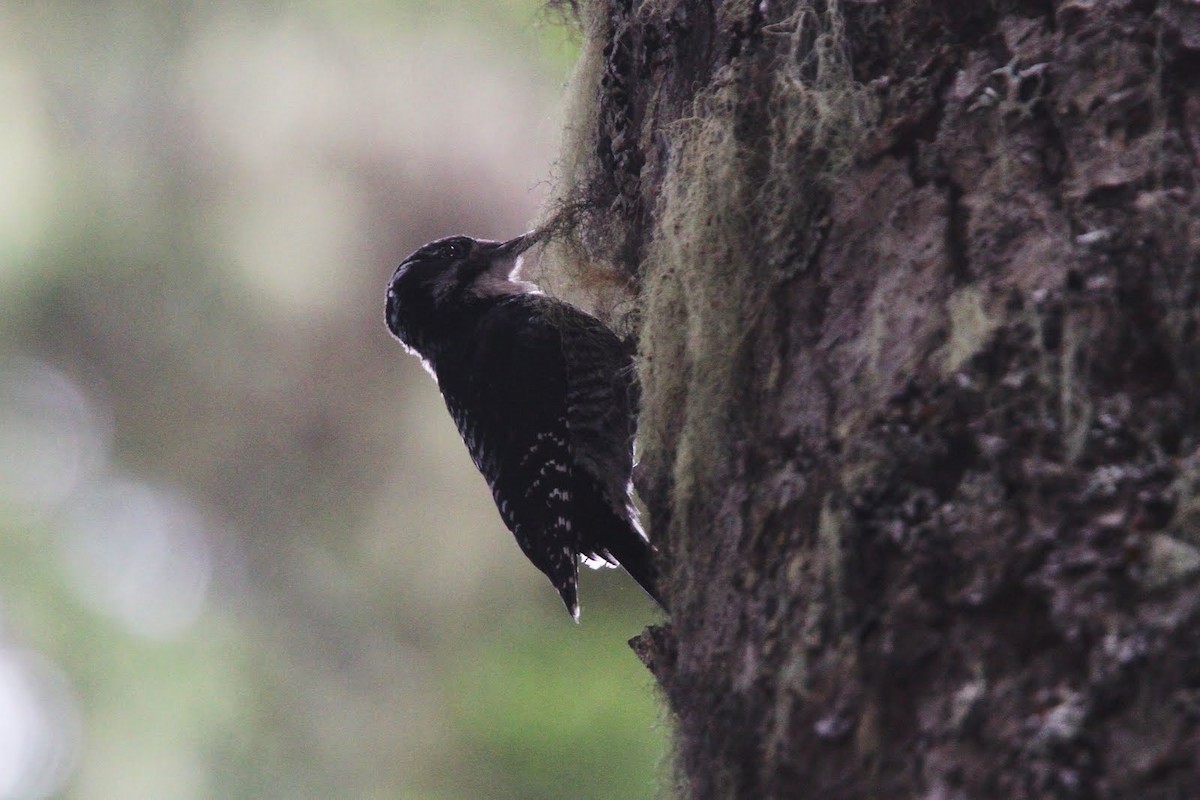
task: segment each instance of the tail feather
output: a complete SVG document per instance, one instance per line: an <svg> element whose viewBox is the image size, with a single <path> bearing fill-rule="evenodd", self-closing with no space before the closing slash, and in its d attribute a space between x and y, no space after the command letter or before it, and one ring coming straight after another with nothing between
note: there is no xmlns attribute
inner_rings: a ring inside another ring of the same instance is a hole
<svg viewBox="0 0 1200 800"><path fill-rule="evenodd" d="M558 592L568 612L577 624L580 619L580 611L578 599L578 565L573 559L569 572L556 578L551 575L551 580Z"/></svg>
<svg viewBox="0 0 1200 800"><path fill-rule="evenodd" d="M607 550L626 572L635 580L645 593L665 611L670 612L660 593L660 573L656 564L657 551L628 521L617 519L605 541Z"/></svg>

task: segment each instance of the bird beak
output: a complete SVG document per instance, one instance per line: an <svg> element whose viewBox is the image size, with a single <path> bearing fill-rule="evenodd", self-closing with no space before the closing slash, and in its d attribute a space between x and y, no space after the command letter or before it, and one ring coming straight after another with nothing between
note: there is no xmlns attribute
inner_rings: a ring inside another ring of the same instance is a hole
<svg viewBox="0 0 1200 800"><path fill-rule="evenodd" d="M514 259L538 242L539 237L537 231L531 231L507 241L495 245L488 255L493 259Z"/></svg>
<svg viewBox="0 0 1200 800"><path fill-rule="evenodd" d="M507 241L498 243L487 243L484 249L480 248L482 254L487 260L486 272L503 279L513 279L520 270L520 255L537 243L540 237L536 231L532 231Z"/></svg>

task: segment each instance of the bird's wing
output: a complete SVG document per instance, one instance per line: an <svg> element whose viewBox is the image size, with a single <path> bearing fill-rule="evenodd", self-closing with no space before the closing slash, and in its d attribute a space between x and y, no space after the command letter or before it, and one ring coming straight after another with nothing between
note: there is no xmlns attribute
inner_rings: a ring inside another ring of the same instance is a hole
<svg viewBox="0 0 1200 800"><path fill-rule="evenodd" d="M596 482L613 511L640 530L630 499L634 439L636 434L638 387L633 360L625 345L607 328L595 318L569 306L552 311L569 318L556 326L562 333L562 348L571 355L565 359L566 399L566 418L571 449L577 463Z"/></svg>
<svg viewBox="0 0 1200 800"><path fill-rule="evenodd" d="M452 386L442 383L449 407L451 395L463 398L451 410L480 471L488 481L501 516L527 557L550 578L572 612L577 614L576 588L578 555L593 557L577 518L580 471L572 448L567 409L567 372L560 333L538 315L538 307L529 303L530 297L521 295L503 301L479 324L472 360ZM526 325L503 324L501 314L529 314Z"/></svg>

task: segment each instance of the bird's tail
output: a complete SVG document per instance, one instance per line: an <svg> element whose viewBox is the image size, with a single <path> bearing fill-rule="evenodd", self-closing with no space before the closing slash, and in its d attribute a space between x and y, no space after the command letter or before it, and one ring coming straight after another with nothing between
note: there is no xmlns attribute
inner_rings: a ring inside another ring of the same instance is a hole
<svg viewBox="0 0 1200 800"><path fill-rule="evenodd" d="M664 611L669 611L660 591L660 572L656 563L658 553L631 521L618 518L614 515L614 524L610 535L605 538L606 549L619 564Z"/></svg>
<svg viewBox="0 0 1200 800"><path fill-rule="evenodd" d="M555 582L557 590L566 608L574 621L578 623L580 619L580 612L578 600L578 564L573 565L574 575L568 580L564 580L560 582Z"/></svg>

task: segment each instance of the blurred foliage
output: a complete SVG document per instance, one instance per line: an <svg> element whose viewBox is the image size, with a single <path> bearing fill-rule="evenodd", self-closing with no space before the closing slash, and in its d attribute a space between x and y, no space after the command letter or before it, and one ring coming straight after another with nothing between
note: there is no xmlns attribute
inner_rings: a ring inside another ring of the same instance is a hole
<svg viewBox="0 0 1200 800"><path fill-rule="evenodd" d="M575 52L570 33L545 21L535 0L475 2L140 3L112 0L0 5L0 774L0 798L272 798L630 798L655 796L665 739L649 677L624 644L655 612L629 580L613 571L583 576L584 623L576 627L504 529L427 375L385 335L381 289L396 262L425 240L457 231L498 238L526 228L545 196L557 129L556 102Z"/></svg>

